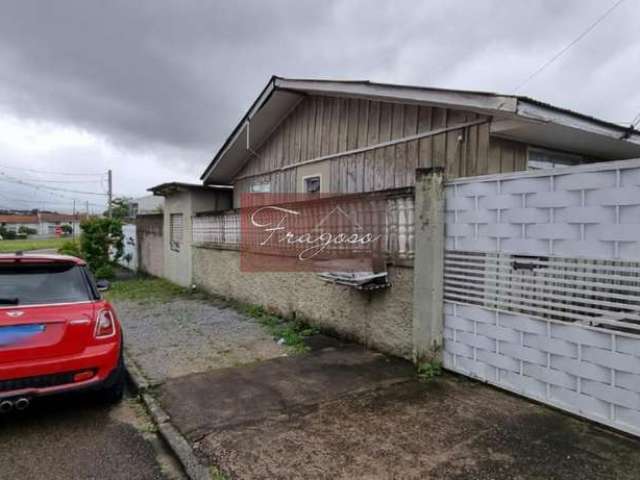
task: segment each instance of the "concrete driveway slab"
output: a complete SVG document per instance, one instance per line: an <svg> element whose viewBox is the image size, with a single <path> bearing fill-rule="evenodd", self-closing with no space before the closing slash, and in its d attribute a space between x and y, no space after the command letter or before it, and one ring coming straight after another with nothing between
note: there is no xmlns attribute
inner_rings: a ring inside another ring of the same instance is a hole
<svg viewBox="0 0 640 480"><path fill-rule="evenodd" d="M325 350L292 358L272 360L249 366L193 375L168 381L157 392L164 407L204 461L218 465L233 478L252 479L330 478L335 479L599 479L640 479L640 441L617 435L548 408L457 376L447 375L426 384L416 381L412 366L408 362L387 358L355 346Z"/></svg>
<svg viewBox="0 0 640 480"><path fill-rule="evenodd" d="M194 441L208 432L256 422L275 415L286 414L291 411L312 408L319 403L334 400L350 393L369 390L415 378L415 370L409 362L385 356L354 345L341 348L329 348L310 354L269 360L238 368L220 369L169 380L159 387L156 393L174 421L186 437Z"/></svg>
<svg viewBox="0 0 640 480"><path fill-rule="evenodd" d="M583 422L486 387L447 378L427 385L410 382L318 405L303 412L291 411L254 424L220 429L202 438L196 449L209 461L218 464L234 478L252 479L309 478L354 479L596 479L640 479L640 444L636 441L599 430Z"/></svg>

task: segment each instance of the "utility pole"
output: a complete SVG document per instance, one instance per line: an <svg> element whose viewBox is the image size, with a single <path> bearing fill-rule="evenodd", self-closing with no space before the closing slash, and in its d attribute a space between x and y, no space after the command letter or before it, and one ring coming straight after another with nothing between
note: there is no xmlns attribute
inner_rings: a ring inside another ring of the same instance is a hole
<svg viewBox="0 0 640 480"><path fill-rule="evenodd" d="M108 171L108 216L111 217L112 215L112 171L110 168Z"/></svg>
<svg viewBox="0 0 640 480"><path fill-rule="evenodd" d="M73 206L72 225L72 237L75 241L76 235L76 227L78 223L77 221L76 208L76 201L74 198L73 202Z"/></svg>

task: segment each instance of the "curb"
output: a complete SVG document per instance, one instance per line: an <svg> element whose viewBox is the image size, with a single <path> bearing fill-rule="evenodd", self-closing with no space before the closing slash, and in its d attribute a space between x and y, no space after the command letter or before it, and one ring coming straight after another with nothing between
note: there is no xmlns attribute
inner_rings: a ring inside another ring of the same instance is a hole
<svg viewBox="0 0 640 480"><path fill-rule="evenodd" d="M208 468L201 464L185 437L180 433L170 421L170 417L153 396L146 392L150 387L149 382L145 379L137 365L131 359L125 350L125 365L128 377L138 393L158 430L160 434L173 453L178 459L187 475L190 480L210 480L211 476Z"/></svg>

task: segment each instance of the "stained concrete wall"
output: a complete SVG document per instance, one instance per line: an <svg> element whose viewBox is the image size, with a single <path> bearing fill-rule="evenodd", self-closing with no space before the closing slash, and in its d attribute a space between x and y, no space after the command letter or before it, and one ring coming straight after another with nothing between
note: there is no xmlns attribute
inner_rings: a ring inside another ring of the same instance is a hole
<svg viewBox="0 0 640 480"><path fill-rule="evenodd" d="M192 285L192 230L193 216L199 213L223 211L231 208L232 200L232 191L199 190L193 189L179 191L165 197L164 216L164 277L179 285L186 287ZM178 250L170 248L170 216L175 213L182 214L184 231L182 242Z"/></svg>
<svg viewBox="0 0 640 480"><path fill-rule="evenodd" d="M193 258L193 279L195 284L212 293L247 303L263 305L270 310L285 316L297 315L311 324L334 332L344 337L352 339L378 350L407 358L412 356L413 268L393 267L389 269L392 288L367 292L362 292L350 287L331 284L320 280L314 273L252 273L240 271L240 252L195 246L192 248Z"/></svg>
<svg viewBox="0 0 640 480"><path fill-rule="evenodd" d="M164 277L172 282L185 287L189 286L191 282L191 222L191 196L189 191L180 191L165 198L163 235L164 239ZM183 214L183 237L178 249L171 248L170 227L170 219L172 214Z"/></svg>
<svg viewBox="0 0 640 480"><path fill-rule="evenodd" d="M164 254L163 231L163 214L154 214L152 215L140 215L136 217L136 233L139 263L138 268L143 272L160 277L164 276Z"/></svg>

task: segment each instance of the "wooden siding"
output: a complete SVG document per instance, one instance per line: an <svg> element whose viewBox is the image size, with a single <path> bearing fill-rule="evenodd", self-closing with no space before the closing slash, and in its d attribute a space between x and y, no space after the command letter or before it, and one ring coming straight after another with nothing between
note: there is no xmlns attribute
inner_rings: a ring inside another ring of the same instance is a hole
<svg viewBox="0 0 640 480"><path fill-rule="evenodd" d="M295 192L297 181L297 167L282 170L282 167L313 159L437 129L448 127L484 118L476 113L433 107L350 98L341 98L322 96L306 96L276 128L264 144L254 147L257 153L236 176L235 185L236 206L240 194L249 191L251 182L270 181L272 192ZM488 123L400 144L331 159L329 182L328 192L355 193L413 186L417 167L443 166L449 177L470 176L524 169L526 165L526 146L505 140L490 138Z"/></svg>
<svg viewBox="0 0 640 480"><path fill-rule="evenodd" d="M486 173L502 173L514 171L526 170L527 162L527 145L522 143L495 137L491 137L490 141L489 162Z"/></svg>

